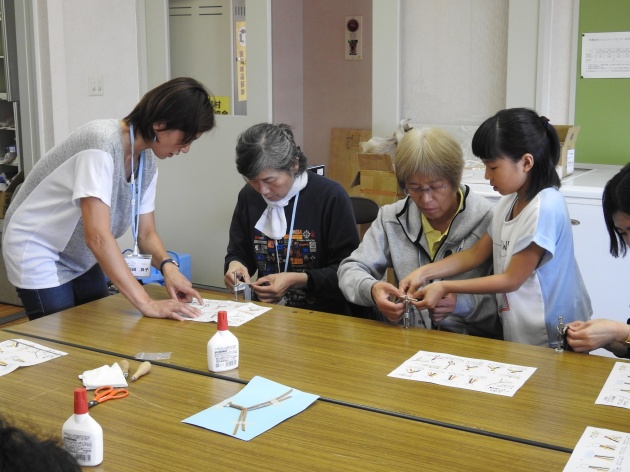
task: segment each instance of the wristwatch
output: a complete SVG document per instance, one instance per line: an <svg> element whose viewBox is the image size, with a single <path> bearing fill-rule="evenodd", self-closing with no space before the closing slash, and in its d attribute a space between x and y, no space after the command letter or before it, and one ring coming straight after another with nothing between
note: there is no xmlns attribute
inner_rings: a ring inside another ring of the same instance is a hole
<svg viewBox="0 0 630 472"><path fill-rule="evenodd" d="M179 263L175 260L170 258L163 260L160 265L160 271L164 276L163 269L165 264L170 263L174 264L175 266L179 268L180 267Z"/></svg>

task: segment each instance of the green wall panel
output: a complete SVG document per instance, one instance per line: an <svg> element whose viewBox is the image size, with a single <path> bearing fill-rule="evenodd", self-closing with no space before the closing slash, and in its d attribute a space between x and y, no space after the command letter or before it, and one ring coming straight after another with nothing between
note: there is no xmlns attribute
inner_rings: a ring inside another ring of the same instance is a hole
<svg viewBox="0 0 630 472"><path fill-rule="evenodd" d="M576 160L583 163L624 164L630 161L630 79L584 79L580 77L581 65L581 38L583 33L593 33L630 31L630 0L580 0L576 98L575 124L582 125L576 146Z"/></svg>

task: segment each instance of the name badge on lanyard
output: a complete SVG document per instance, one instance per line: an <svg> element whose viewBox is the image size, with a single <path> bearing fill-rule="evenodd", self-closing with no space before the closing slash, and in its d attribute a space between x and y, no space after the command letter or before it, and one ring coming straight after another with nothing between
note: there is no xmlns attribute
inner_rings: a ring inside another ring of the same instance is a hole
<svg viewBox="0 0 630 472"><path fill-rule="evenodd" d="M134 159L134 140L133 125L130 124L131 158L131 200L132 210L131 223L134 240L134 248L132 253L124 256L125 261L134 277L141 278L150 276L152 255L148 254L140 254L138 248L138 232L141 196L143 167L144 158L143 160L144 151L140 154L138 170L138 181L136 186L133 157Z"/></svg>

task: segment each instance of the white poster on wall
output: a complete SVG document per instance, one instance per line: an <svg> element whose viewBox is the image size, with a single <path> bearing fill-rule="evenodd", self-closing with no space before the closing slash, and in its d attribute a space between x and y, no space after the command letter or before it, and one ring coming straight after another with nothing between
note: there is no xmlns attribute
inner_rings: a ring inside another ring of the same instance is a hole
<svg viewBox="0 0 630 472"><path fill-rule="evenodd" d="M604 33L584 33L582 36L582 49L581 72L582 78L630 78L630 32L608 32Z"/></svg>

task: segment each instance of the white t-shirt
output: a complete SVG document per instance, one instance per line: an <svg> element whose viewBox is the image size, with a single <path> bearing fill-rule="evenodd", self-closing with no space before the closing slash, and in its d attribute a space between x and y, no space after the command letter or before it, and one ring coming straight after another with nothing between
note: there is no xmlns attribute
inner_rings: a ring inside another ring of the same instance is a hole
<svg viewBox="0 0 630 472"><path fill-rule="evenodd" d="M14 286L27 289L41 289L59 286L86 272L97 262L85 242L81 214L80 199L86 197L97 197L110 207L110 226L115 239L122 236L131 225L131 184L126 181L124 169L122 142L118 120L100 120L91 122L76 130L62 143L51 150L36 164L17 194L6 215L3 237L3 253L9 279ZM148 150L144 155L140 214L153 212L157 177L156 157Z"/></svg>
<svg viewBox="0 0 630 472"><path fill-rule="evenodd" d="M576 320L588 321L592 314L590 299L580 273L574 254L573 238L569 214L563 195L555 187L541 190L516 218L510 220L509 216L516 201L516 193L502 197L494 211L493 222L488 231L493 241L494 270L496 274L505 272L513 256L534 243L546 251L538 267L515 292L497 294L498 310L502 320L505 340L540 346L556 347L557 343L557 333L558 317L562 315L564 324Z"/></svg>

